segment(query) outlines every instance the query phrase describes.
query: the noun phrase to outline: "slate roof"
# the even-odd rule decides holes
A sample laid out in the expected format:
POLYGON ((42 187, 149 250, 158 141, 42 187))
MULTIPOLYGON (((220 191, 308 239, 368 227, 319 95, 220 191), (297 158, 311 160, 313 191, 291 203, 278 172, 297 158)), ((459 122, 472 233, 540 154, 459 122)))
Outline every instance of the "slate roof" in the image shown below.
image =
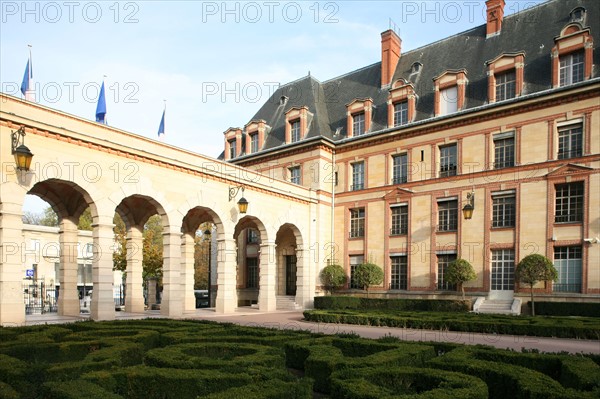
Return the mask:
MULTIPOLYGON (((504 17, 501 34, 487 39, 485 24, 450 37, 401 54, 392 82, 400 78, 410 81, 414 86, 417 96, 415 123, 434 117, 434 78, 449 70, 466 69, 468 82, 466 92, 465 109, 484 106, 487 102, 487 62, 505 53, 525 52, 524 87, 522 95, 551 89, 551 49, 555 44, 554 39, 570 21, 570 13, 574 8, 582 6, 586 9, 586 27, 590 27, 594 42, 594 49, 592 78, 599 76, 600 52, 597 45, 600 41, 600 0, 552 0, 504 17), (414 62, 422 63, 422 68, 418 74, 410 74, 414 62)), ((372 133, 387 128, 387 100, 390 89, 381 87, 381 61, 324 82, 319 81, 310 75, 279 87, 251 120, 264 119, 271 128, 260 152, 285 146, 285 112, 293 107, 307 106, 312 116, 308 121, 308 132, 304 139, 323 137, 336 141, 347 139, 346 106, 357 98, 373 98, 372 133), (279 104, 282 96, 288 97, 286 104, 279 104)))

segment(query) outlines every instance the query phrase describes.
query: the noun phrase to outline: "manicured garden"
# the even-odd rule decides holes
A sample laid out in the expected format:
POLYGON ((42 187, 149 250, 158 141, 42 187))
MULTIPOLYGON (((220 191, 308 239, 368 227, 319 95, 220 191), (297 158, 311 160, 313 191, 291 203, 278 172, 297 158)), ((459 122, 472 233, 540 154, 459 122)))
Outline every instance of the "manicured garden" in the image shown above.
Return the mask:
POLYGON ((209 322, 155 319, 106 322, 81 322, 56 326, 38 326, 15 328, 0 328, 0 398, 178 398, 238 398, 307 399, 315 397, 348 398, 545 398, 598 398, 600 394, 600 367, 592 357, 581 356, 514 352, 486 347, 438 343, 406 343, 392 337, 370 340, 351 335, 327 336, 305 332, 255 328, 209 322))
MULTIPOLYGON (((305 320, 316 322, 351 324, 434 330, 467 331, 471 332, 582 339, 600 340, 600 317, 568 316, 535 316, 486 315, 469 313, 470 301, 390 299, 384 299, 343 296, 315 297, 315 310, 304 311, 305 320)), ((600 314, 600 306, 596 304, 569 304, 572 314, 600 314)), ((543 303, 538 305, 547 314, 564 314, 566 306, 562 304, 543 303)))

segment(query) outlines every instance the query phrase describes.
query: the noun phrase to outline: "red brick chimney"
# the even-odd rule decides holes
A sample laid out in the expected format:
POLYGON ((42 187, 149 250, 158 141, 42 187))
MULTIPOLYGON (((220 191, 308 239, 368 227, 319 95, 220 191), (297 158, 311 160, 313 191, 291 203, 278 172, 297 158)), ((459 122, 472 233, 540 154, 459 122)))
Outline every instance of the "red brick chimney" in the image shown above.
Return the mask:
POLYGON ((381 65, 381 85, 384 86, 390 84, 392 79, 401 54, 401 38, 391 29, 381 33, 382 64, 381 65))
POLYGON ((487 9, 487 21, 486 38, 488 38, 500 34, 504 13, 505 0, 488 0, 485 2, 487 9))

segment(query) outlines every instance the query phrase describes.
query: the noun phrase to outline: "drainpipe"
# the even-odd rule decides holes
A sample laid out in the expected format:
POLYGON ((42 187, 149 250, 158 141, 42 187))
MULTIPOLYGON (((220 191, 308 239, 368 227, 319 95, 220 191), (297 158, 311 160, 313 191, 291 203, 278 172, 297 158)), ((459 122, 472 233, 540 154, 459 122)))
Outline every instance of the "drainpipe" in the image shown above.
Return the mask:
POLYGON ((331 205, 330 228, 330 241, 331 245, 330 246, 331 250, 330 257, 330 264, 334 264, 334 256, 335 252, 334 245, 334 228, 335 224, 334 222, 335 212, 334 214, 335 206, 335 189, 337 177, 336 176, 336 159, 335 148, 332 151, 332 169, 331 190, 332 194, 331 205))

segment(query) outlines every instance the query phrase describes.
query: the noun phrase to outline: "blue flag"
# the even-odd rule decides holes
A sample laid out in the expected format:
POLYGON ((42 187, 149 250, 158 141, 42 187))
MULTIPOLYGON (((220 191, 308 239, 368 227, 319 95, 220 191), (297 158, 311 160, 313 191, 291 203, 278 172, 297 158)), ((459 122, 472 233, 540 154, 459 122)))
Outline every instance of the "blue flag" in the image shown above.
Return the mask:
POLYGON ((25 70, 21 86, 21 91, 23 95, 27 98, 28 93, 31 89, 31 81, 33 77, 33 73, 31 60, 28 60, 25 70))
POLYGON ((164 137, 165 133, 165 116, 166 108, 163 112, 159 127, 158 132, 158 138, 161 139, 164 137))
POLYGON ((106 102, 105 95, 104 82, 103 82, 101 87, 97 105, 96 112, 96 122, 102 123, 103 124, 107 124, 106 121, 106 102))

